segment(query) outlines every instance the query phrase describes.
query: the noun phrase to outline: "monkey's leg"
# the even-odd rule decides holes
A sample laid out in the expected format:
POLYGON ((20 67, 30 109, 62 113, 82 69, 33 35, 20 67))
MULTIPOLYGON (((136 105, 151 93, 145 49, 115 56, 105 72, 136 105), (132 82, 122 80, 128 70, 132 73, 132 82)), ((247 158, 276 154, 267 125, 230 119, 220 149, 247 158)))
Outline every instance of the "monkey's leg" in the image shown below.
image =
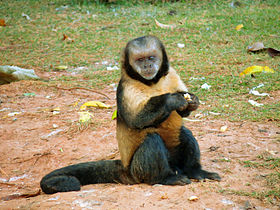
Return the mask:
POLYGON ((182 126, 180 135, 180 139, 181 143, 172 151, 171 150, 171 155, 170 162, 171 166, 178 170, 184 174, 185 174, 191 179, 195 179, 199 180, 204 179, 221 180, 220 176, 216 173, 207 171, 202 169, 202 167, 200 163, 200 150, 197 141, 190 130, 182 126))
POLYGON ((80 190, 80 186, 83 185, 99 183, 128 183, 126 175, 124 172, 124 169, 120 160, 103 160, 105 161, 86 162, 68 166, 63 168, 58 169, 48 174, 41 179, 40 185, 43 191, 48 194, 52 194, 58 192, 76 191, 80 190))
POLYGON ((148 134, 143 143, 139 147, 135 153, 132 159, 130 166, 130 171, 132 176, 137 183, 157 184, 174 185, 182 185, 189 184, 190 180, 184 175, 177 174, 170 168, 168 160, 169 153, 164 144, 161 138, 156 132, 152 134, 148 134))

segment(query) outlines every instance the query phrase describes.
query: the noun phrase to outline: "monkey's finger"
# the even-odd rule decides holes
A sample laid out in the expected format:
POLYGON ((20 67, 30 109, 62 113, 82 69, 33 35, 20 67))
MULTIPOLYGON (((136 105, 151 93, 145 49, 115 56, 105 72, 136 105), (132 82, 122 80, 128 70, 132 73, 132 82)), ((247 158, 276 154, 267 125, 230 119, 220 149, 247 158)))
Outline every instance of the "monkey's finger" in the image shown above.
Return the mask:
POLYGON ((186 104, 178 108, 178 111, 182 111, 186 109, 187 107, 188 109, 189 104, 188 103, 184 103, 186 104))

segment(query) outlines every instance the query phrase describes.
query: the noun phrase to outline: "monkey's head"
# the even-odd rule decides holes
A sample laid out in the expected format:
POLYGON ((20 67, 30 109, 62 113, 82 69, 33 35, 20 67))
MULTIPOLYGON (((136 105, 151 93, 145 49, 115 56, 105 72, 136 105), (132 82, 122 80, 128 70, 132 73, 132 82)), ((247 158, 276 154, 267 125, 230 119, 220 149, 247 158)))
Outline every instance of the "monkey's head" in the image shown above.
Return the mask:
POLYGON ((124 51, 124 57, 122 63, 123 67, 123 71, 125 71, 129 77, 140 81, 148 85, 152 84, 157 82, 160 78, 168 73, 169 64, 165 49, 163 45, 160 40, 156 37, 152 36, 144 36, 132 40, 128 42, 124 51))

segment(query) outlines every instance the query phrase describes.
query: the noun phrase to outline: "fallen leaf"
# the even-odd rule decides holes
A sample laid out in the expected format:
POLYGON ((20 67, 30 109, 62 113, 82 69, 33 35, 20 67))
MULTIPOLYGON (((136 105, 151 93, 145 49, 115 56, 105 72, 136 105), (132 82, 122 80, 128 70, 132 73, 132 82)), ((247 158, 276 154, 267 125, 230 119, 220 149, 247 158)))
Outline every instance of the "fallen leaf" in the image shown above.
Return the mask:
POLYGON ((265 105, 260 103, 259 103, 253 100, 248 100, 249 103, 254 106, 259 107, 265 105))
POLYGON ((4 19, 0 19, 0 26, 3 26, 1 27, 6 26, 5 20, 4 19))
POLYGON ((268 48, 267 51, 268 53, 271 57, 280 56, 280 51, 272 48, 268 48))
POLYGON ((56 70, 66 70, 68 67, 65 65, 58 65, 60 66, 56 66, 55 69, 56 70))
POLYGON ((58 107, 56 107, 51 110, 53 115, 56 115, 60 113, 60 108, 58 107))
POLYGON ((275 155, 279 152, 275 151, 274 151, 266 149, 267 152, 274 156, 275 155))
POLYGON ((63 34, 63 36, 62 40, 65 41, 70 42, 74 42, 74 40, 70 38, 70 37, 65 34, 63 34))
POLYGON ((119 70, 119 67, 118 66, 114 66, 112 67, 108 67, 106 68, 108 71, 119 70))
POLYGON ((180 48, 184 48, 185 46, 185 44, 179 43, 176 45, 180 48))
POLYGON ((259 91, 255 90, 255 89, 263 87, 265 85, 262 83, 257 86, 252 88, 249 92, 249 94, 252 94, 258 96, 269 96, 269 94, 267 93, 259 93, 259 91))
POLYGON ((200 87, 203 89, 209 90, 211 87, 211 85, 209 85, 206 83, 205 83, 200 87))
POLYGON ((53 111, 60 111, 60 107, 56 107, 51 110, 53 111))
POLYGON ((261 42, 255 42, 257 43, 252 44, 254 45, 248 46, 248 51, 249 51, 253 52, 262 50, 267 49, 263 46, 265 45, 261 42))
POLYGON ((168 199, 168 197, 167 193, 165 193, 159 198, 164 199, 168 199))
POLYGON ((196 196, 191 196, 187 199, 190 201, 194 201, 198 200, 198 197, 196 196))
POLYGON ((57 124, 53 124, 53 128, 58 128, 59 126, 57 124))
POLYGON ((27 14, 23 13, 22 12, 22 17, 24 17, 28 20, 30 21, 31 19, 27 14))
POLYGON ((238 24, 240 25, 237 25, 235 29, 238 31, 239 31, 245 26, 242 24, 238 24))
POLYGON ((9 113, 8 116, 10 117, 21 114, 21 112, 11 112, 13 113, 9 113))
POLYGON ((254 90, 250 90, 249 93, 257 96, 269 96, 269 94, 267 93, 259 93, 259 91, 254 90))
POLYGON ((210 148, 209 146, 209 151, 212 151, 210 152, 215 151, 221 147, 219 146, 211 146, 210 148))
POLYGON ((220 130, 221 132, 225 132, 227 130, 227 126, 225 125, 221 127, 220 130))
POLYGON ((102 108, 109 108, 111 107, 99 101, 89 101, 85 103, 80 107, 80 110, 86 110, 87 107, 91 107, 102 108))
POLYGON ((63 41, 69 38, 68 37, 66 34, 63 34, 63 38, 62 39, 63 41))
POLYGON ((155 19, 155 21, 156 25, 160 27, 161 28, 169 29, 173 29, 177 26, 174 25, 171 25, 163 24, 159 22, 155 19))
POLYGON ((112 120, 116 119, 117 117, 117 110, 115 110, 112 115, 112 120))
POLYGON ((197 115, 196 113, 194 117, 198 119, 203 118, 205 116, 201 113, 198 113, 197 115))
POLYGON ((78 112, 79 116, 79 122, 82 123, 90 123, 91 120, 93 116, 93 114, 88 112, 78 112))
POLYGON ((246 68, 242 73, 241 71, 240 76, 243 76, 248 74, 252 74, 264 72, 269 73, 274 73, 275 71, 267 66, 253 66, 246 68))
POLYGON ((216 115, 221 115, 221 113, 218 113, 209 111, 209 114, 215 115, 218 116, 216 115))

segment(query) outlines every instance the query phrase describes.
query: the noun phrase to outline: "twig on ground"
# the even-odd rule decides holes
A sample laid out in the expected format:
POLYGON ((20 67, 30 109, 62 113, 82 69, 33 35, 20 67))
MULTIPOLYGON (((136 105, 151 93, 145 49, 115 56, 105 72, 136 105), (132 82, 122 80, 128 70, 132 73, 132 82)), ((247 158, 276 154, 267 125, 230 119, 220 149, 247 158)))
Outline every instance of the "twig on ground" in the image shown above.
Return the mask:
POLYGON ((69 91, 79 89, 93 92, 104 96, 108 99, 110 99, 110 97, 103 93, 95 90, 82 87, 79 87, 65 88, 57 86, 51 86, 49 87, 54 87, 60 89, 69 91))

